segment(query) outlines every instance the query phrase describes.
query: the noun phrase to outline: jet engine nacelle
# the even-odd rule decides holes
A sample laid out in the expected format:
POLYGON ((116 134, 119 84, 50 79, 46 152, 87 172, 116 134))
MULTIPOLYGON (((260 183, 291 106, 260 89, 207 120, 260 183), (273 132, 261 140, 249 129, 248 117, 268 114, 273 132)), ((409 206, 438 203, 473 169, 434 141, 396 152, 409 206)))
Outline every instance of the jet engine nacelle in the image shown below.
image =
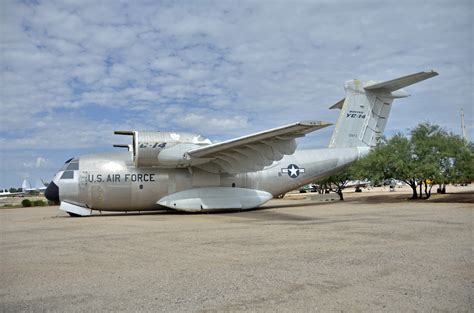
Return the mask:
POLYGON ((190 150, 202 147, 202 146, 211 144, 210 140, 200 135, 183 132, 176 132, 122 131, 115 131, 114 133, 120 135, 129 135, 133 136, 133 141, 132 145, 113 145, 117 147, 126 147, 132 151, 134 163, 137 168, 154 167, 173 168, 178 167, 186 167, 191 165, 191 161, 186 152, 190 150))

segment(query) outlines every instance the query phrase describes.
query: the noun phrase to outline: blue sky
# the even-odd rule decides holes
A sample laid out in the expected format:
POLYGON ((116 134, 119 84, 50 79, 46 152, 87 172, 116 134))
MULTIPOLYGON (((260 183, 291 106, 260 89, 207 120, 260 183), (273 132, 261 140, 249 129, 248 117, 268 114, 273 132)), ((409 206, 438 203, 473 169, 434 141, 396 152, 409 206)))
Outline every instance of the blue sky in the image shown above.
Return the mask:
MULTIPOLYGON (((343 82, 351 78, 386 80, 423 70, 436 69, 441 75, 407 89, 413 96, 396 102, 386 129, 388 135, 411 128, 424 121, 436 123, 453 132, 460 133, 460 108, 464 108, 469 139, 473 139, 473 1, 465 1, 274 1, 4 1, 0 3, 1 60, 0 187, 20 186, 23 178, 49 180, 65 160, 73 156, 114 149, 111 144, 124 142, 127 138, 113 136, 113 129, 154 130, 182 130, 201 133, 213 140, 222 140, 298 121, 311 119, 335 122, 338 112, 326 109, 344 96, 343 82)), ((323 147, 328 143, 332 127, 312 134, 300 142, 300 147, 323 147)))

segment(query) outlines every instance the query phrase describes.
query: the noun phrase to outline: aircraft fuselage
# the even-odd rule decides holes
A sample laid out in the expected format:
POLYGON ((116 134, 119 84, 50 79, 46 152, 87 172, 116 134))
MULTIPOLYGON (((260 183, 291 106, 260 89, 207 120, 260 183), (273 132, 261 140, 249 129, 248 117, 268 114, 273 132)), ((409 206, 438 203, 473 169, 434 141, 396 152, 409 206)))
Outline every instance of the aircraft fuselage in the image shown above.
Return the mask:
POLYGON ((293 155, 288 155, 259 171, 235 174, 223 173, 212 173, 196 168, 136 168, 133 163, 131 152, 117 152, 83 156, 77 159, 78 164, 73 172, 64 176, 64 170, 59 171, 53 179, 59 190, 59 200, 71 203, 94 210, 117 211, 144 211, 161 209, 157 201, 165 196, 178 192, 191 189, 207 187, 231 187, 251 189, 266 191, 274 196, 288 192, 313 181, 327 176, 343 168, 368 153, 368 148, 332 148, 296 151, 293 155))

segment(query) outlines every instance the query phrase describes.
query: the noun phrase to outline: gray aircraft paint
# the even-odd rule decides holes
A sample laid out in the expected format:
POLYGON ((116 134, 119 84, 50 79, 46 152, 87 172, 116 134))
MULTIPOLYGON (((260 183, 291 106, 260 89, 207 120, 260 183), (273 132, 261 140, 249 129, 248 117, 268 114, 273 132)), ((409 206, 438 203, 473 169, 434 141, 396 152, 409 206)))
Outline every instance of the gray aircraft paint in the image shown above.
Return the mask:
POLYGON ((331 124, 320 122, 301 122, 213 145, 208 139, 195 134, 174 132, 117 132, 117 134, 134 136, 128 151, 81 156, 64 165, 63 169, 56 174, 45 195, 61 202, 61 210, 78 215, 90 215, 93 210, 120 211, 142 211, 162 209, 158 202, 168 207, 186 211, 249 208, 260 206, 271 197, 282 194, 319 179, 336 173, 367 154, 384 131, 393 100, 409 95, 401 88, 437 75, 433 70, 414 74, 381 83, 370 81, 351 80, 345 83, 346 97, 330 108, 342 109, 327 149, 296 150, 296 138, 331 124), (222 202, 227 198, 229 203, 222 202))
POLYGON ((297 151, 294 155, 287 156, 260 171, 248 173, 230 174, 225 173, 219 174, 210 173, 196 168, 192 172, 187 169, 170 169, 136 168, 133 163, 131 152, 106 153, 79 157, 79 170, 74 171, 74 179, 60 179, 64 171, 57 172, 53 181, 60 185, 60 199, 78 205, 98 210, 121 211, 132 210, 155 210, 161 207, 155 203, 160 199, 169 194, 195 188, 208 187, 232 187, 261 190, 268 192, 274 196, 280 195, 317 179, 328 175, 348 165, 367 153, 369 148, 343 148, 308 150, 297 151), (295 178, 282 171, 292 164, 296 164, 300 169, 304 169, 304 173, 299 173, 295 178))

